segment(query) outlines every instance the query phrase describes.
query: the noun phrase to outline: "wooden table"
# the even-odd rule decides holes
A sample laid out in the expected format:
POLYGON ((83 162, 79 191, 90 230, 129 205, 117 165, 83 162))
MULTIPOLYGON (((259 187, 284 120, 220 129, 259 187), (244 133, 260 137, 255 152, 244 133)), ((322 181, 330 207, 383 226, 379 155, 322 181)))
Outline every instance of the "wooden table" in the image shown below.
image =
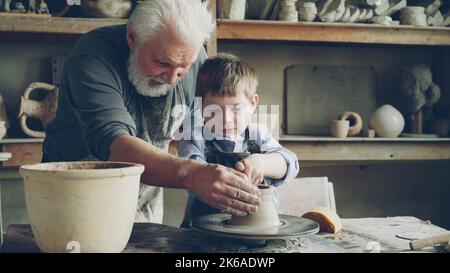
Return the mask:
MULTIPOLYGON (((446 232, 446 230, 436 226, 427 221, 423 221, 413 217, 393 217, 389 218, 373 218, 343 219, 343 231, 338 234, 326 234, 322 233, 308 237, 266 241, 264 245, 248 241, 221 238, 203 234, 195 231, 182 230, 178 228, 164 225, 149 223, 135 223, 128 245, 123 252, 130 253, 140 253, 145 252, 150 253, 173 252, 180 253, 217 252, 224 253, 228 252, 235 253, 288 253, 297 252, 301 253, 322 252, 338 253, 343 252, 414 252, 409 249, 409 241, 395 236, 407 232, 416 232, 420 231, 431 236, 446 232)), ((12 225, 8 228, 1 252, 39 252, 33 238, 30 225, 12 225)), ((422 250, 422 252, 444 252, 443 247, 429 247, 422 250)))

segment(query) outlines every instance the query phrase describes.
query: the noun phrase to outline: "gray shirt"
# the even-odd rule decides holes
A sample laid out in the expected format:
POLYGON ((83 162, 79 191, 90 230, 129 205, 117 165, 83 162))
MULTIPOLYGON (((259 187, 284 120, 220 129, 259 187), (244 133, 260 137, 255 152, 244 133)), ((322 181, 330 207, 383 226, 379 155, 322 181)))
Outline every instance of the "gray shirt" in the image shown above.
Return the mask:
MULTIPOLYGON (((58 108, 54 121, 48 126, 43 146, 43 162, 91 160, 108 160, 111 143, 120 135, 128 135, 135 136, 146 141, 167 152, 169 143, 174 137, 174 133, 185 119, 190 119, 194 114, 194 103, 196 76, 201 65, 207 57, 203 47, 196 61, 185 75, 165 97, 148 97, 140 95, 129 81, 127 73, 127 61, 130 53, 126 38, 126 25, 119 25, 100 28, 90 32, 82 37, 72 51, 65 64, 58 100, 58 108), (184 105, 182 114, 178 110, 175 116, 172 112, 173 107, 184 105)), ((163 209, 162 188, 150 186, 141 184, 136 220, 162 223, 163 209)))

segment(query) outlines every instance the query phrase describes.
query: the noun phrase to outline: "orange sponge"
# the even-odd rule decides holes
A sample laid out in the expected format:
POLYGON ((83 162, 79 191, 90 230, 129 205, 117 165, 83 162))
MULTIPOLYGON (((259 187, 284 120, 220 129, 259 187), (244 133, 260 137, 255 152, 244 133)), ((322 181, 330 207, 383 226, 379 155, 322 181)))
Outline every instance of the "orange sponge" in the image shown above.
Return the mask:
POLYGON ((336 233, 338 233, 342 228, 342 224, 341 220, 337 214, 335 212, 328 208, 324 207, 318 207, 304 214, 302 217, 313 220, 319 223, 321 232, 336 233))

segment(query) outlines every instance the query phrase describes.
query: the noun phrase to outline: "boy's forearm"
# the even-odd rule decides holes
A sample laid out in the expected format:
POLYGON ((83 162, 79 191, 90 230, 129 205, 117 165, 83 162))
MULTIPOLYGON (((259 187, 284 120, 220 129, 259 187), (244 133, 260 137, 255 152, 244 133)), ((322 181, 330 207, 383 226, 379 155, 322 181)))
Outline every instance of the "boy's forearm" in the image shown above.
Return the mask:
POLYGON ((287 164, 284 158, 281 154, 274 152, 272 153, 260 154, 260 158, 262 165, 264 169, 264 176, 270 178, 275 179, 279 179, 283 178, 286 174, 287 170, 287 164))

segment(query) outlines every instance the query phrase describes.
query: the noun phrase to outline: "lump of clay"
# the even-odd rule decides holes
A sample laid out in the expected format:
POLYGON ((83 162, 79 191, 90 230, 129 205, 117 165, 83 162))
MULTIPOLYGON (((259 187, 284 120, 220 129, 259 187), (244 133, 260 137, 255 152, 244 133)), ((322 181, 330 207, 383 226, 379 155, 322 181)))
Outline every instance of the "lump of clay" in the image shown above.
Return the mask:
POLYGON ((337 214, 335 212, 328 208, 324 207, 318 207, 304 214, 302 217, 316 221, 320 226, 320 231, 323 232, 333 233, 337 233, 342 230, 342 224, 341 220, 337 214))

